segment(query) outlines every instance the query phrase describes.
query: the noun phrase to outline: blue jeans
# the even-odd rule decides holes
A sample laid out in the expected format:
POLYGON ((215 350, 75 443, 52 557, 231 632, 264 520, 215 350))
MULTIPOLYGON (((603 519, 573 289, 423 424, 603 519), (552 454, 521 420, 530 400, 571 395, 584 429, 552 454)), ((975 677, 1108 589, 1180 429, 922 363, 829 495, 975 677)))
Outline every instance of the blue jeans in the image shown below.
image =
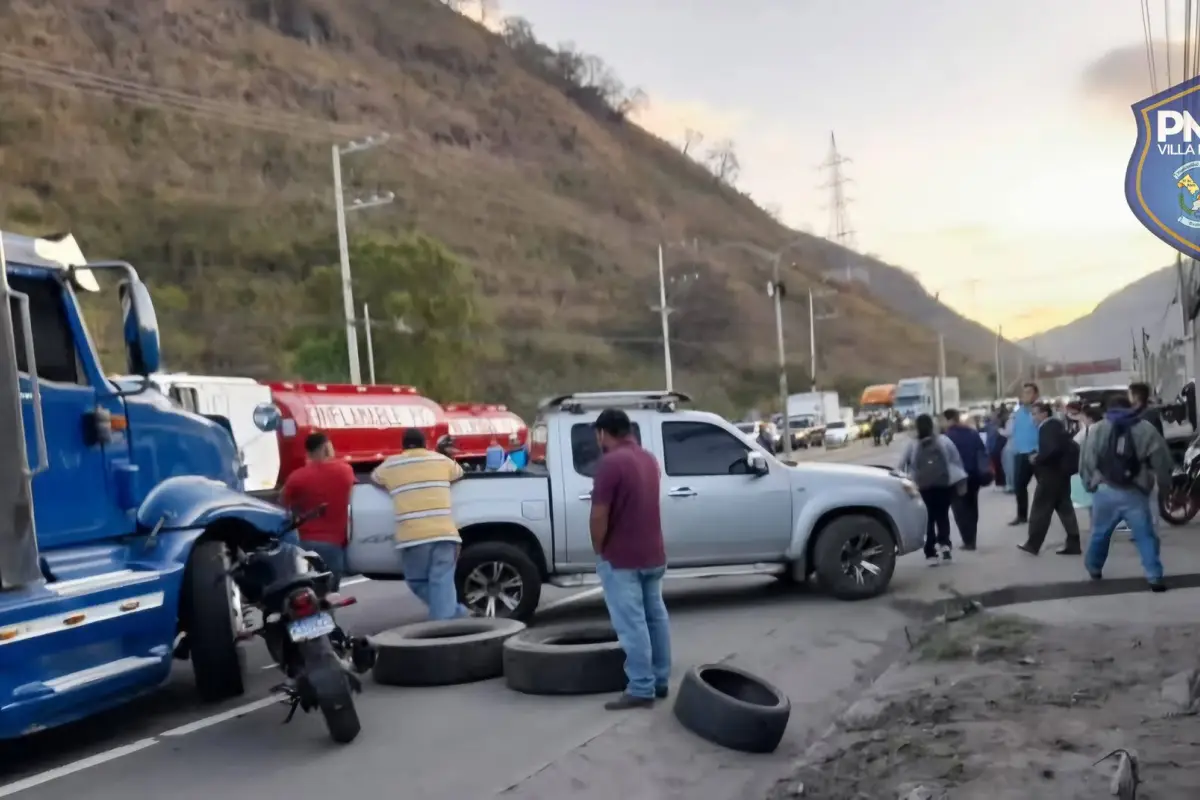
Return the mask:
POLYGON ((1119 523, 1123 520, 1131 529, 1133 541, 1141 559, 1146 578, 1153 583, 1163 579, 1163 569, 1160 559, 1160 543, 1153 524, 1153 510, 1150 503, 1150 497, 1135 488, 1118 488, 1102 483, 1092 496, 1092 534, 1084 560, 1088 573, 1099 574, 1104 567, 1109 551, 1112 534, 1119 523))
POLYGON ((596 566, 606 605, 619 642, 626 655, 625 670, 628 681, 626 692, 631 696, 650 699, 654 698, 656 688, 668 686, 671 665, 669 620, 662 593, 662 583, 666 567, 643 569, 618 569, 601 559, 596 566))
POLYGON ((428 608, 430 620, 444 620, 469 616, 468 610, 458 602, 455 577, 458 543, 451 541, 436 541, 404 547, 398 550, 401 560, 404 577, 408 587, 428 608))
POLYGON ((328 542, 303 539, 299 541, 299 546, 304 549, 315 553, 321 558, 328 570, 333 576, 330 587, 331 591, 338 591, 346 570, 345 552, 343 548, 328 542))

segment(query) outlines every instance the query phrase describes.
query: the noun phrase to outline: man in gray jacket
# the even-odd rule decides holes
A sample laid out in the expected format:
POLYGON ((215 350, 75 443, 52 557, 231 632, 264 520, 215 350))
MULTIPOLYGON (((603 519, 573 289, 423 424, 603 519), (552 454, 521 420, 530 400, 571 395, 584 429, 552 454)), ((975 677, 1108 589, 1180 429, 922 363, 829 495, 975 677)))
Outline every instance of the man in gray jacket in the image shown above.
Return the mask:
POLYGON ((1153 524, 1153 513, 1150 498, 1156 482, 1161 486, 1169 485, 1173 466, 1165 440, 1149 422, 1139 418, 1126 397, 1114 397, 1109 402, 1105 418, 1091 428, 1080 457, 1080 477, 1086 489, 1094 494, 1092 509, 1092 535, 1084 560, 1089 575, 1097 581, 1101 578, 1114 528, 1123 521, 1130 527, 1151 591, 1166 591, 1159 553, 1160 543, 1153 524))

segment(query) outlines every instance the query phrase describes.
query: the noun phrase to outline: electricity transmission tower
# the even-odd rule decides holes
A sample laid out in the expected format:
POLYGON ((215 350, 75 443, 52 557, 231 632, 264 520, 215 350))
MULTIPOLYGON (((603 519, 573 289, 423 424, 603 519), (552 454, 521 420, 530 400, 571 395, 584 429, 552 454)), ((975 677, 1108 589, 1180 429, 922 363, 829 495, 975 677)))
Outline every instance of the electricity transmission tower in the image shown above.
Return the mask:
MULTIPOLYGON (((829 229, 827 238, 842 247, 846 251, 853 251, 857 244, 856 233, 850 225, 847 208, 851 200, 846 193, 846 185, 853 181, 844 174, 843 166, 852 162, 838 151, 835 134, 831 130, 829 151, 825 161, 818 168, 827 175, 827 182, 818 188, 829 191, 829 229)), ((868 282, 869 276, 865 270, 856 268, 849 262, 828 272, 827 277, 834 280, 868 282)))

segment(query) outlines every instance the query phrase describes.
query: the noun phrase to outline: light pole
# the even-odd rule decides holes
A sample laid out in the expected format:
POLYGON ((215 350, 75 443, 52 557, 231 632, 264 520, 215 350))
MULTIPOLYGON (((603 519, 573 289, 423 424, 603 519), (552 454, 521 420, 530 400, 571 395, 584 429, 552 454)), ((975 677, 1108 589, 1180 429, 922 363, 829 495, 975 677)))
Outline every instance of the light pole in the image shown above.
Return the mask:
POLYGON ((772 278, 767 287, 768 296, 772 298, 775 316, 778 364, 779 393, 784 429, 783 433, 784 455, 786 459, 790 460, 792 453, 790 433, 787 426, 787 406, 788 392, 787 367, 781 304, 786 294, 786 287, 780 279, 780 272, 782 259, 786 252, 795 246, 810 240, 811 236, 807 234, 800 234, 787 242, 778 250, 773 252, 753 243, 745 242, 732 242, 718 243, 716 247, 741 249, 769 261, 772 266, 772 278))
POLYGON ((369 383, 372 385, 376 384, 376 375, 375 362, 373 348, 373 340, 369 308, 369 304, 363 303, 363 321, 369 373, 369 383))
MULTIPOLYGON (((344 313, 345 317, 350 382, 354 384, 361 384, 361 367, 359 359, 355 312, 351 278, 346 220, 346 206, 342 183, 341 158, 345 155, 370 149, 386 142, 389 137, 386 133, 342 145, 332 144, 332 163, 344 313)), ((350 210, 361 210, 390 203, 394 201, 394 192, 354 200, 350 210)))

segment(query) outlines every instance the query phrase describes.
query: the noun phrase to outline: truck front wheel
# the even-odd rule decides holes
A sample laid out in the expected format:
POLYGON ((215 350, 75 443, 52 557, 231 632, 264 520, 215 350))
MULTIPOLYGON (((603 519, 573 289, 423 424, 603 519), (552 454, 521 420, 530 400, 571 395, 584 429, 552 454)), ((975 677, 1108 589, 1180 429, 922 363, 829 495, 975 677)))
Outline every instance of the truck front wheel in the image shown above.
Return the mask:
POLYGON ((820 585, 838 600, 860 600, 875 597, 883 593, 889 586, 896 564, 896 545, 888 529, 878 519, 862 514, 846 514, 830 521, 818 534, 813 553, 813 564, 820 585))
POLYGON ((186 571, 183 589, 183 606, 186 612, 184 620, 198 695, 204 702, 215 702, 242 695, 244 691, 243 653, 237 644, 236 636, 240 627, 240 616, 235 587, 227 574, 229 563, 226 543, 216 540, 198 542, 193 550, 186 571))
POLYGON ((500 541, 485 541, 464 546, 456 568, 456 584, 460 601, 473 613, 480 616, 510 618, 527 622, 534 614, 540 601, 542 581, 538 567, 524 549, 516 545, 500 541))

